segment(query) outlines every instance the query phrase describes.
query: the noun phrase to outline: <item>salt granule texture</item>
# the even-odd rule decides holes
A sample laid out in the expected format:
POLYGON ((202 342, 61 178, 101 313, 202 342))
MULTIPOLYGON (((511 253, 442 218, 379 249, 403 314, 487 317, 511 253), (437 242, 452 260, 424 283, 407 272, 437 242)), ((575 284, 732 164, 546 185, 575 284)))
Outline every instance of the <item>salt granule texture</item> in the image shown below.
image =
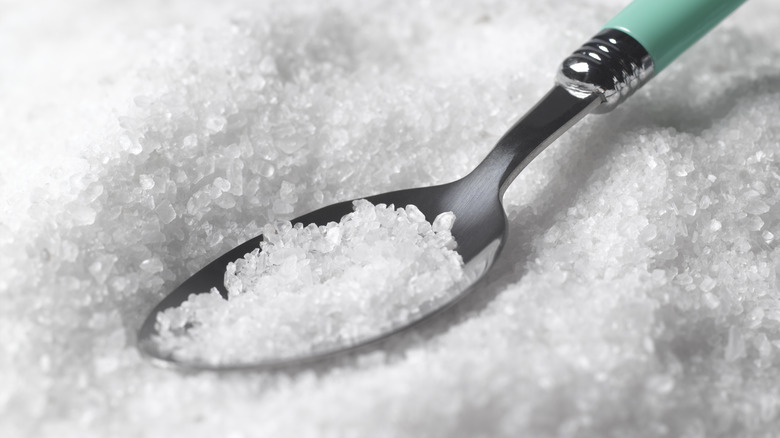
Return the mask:
POLYGON ((262 232, 265 224, 288 220, 327 204, 394 190, 449 182, 470 172, 514 120, 550 89, 557 65, 628 3, 624 0, 470 0, 454 1, 260 0, 12 1, 0 2, 0 437, 568 437, 778 437, 780 426, 780 163, 780 1, 750 0, 612 113, 586 117, 527 166, 503 197, 509 226, 503 253, 478 289, 430 330, 403 335, 393 345, 335 366, 316 365, 296 373, 185 374, 153 367, 135 349, 136 332, 149 311, 168 292, 219 254, 262 232))
POLYGON ((354 212, 335 222, 322 226, 285 222, 263 227, 263 240, 259 248, 227 266, 225 277, 228 298, 224 299, 215 288, 205 294, 193 294, 181 306, 164 311, 158 316, 156 344, 161 351, 171 353, 175 359, 183 362, 236 365, 303 356, 346 347, 391 331, 415 320, 453 299, 461 290, 455 287, 463 277, 462 259, 455 249, 456 243, 450 232, 455 219, 452 213, 441 213, 431 225, 414 205, 396 209, 382 204, 375 206, 364 200, 354 202, 354 212))

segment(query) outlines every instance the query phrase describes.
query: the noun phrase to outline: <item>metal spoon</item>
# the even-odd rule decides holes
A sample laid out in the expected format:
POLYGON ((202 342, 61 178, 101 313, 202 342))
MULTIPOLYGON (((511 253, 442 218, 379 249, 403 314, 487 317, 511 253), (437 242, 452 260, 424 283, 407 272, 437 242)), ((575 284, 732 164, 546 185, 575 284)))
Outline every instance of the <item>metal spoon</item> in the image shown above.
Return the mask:
MULTIPOLYGON (((443 185, 390 192, 364 198, 374 204, 416 205, 430 222, 441 212, 452 211, 456 217, 452 232, 465 265, 465 280, 457 285, 458 291, 451 301, 425 314, 415 316, 388 331, 376 333, 356 341, 303 356, 272 358, 261 362, 218 365, 179 362, 168 352, 160 350, 154 341, 157 317, 160 312, 181 305, 191 294, 204 293, 213 287, 228 296, 223 282, 227 265, 259 247, 262 236, 258 236, 232 249, 185 281, 152 310, 138 333, 138 346, 143 355, 158 364, 189 369, 211 369, 220 370, 282 367, 304 363, 343 353, 380 340, 409 328, 465 296, 489 269, 500 252, 506 239, 507 221, 502 202, 504 192, 522 169, 556 138, 590 112, 608 112, 645 83, 666 64, 660 65, 657 60, 670 61, 745 0, 721 1, 728 6, 714 12, 706 0, 636 0, 608 23, 603 30, 564 60, 558 72, 555 86, 499 140, 496 146, 474 170, 462 179, 443 185), (668 36, 671 31, 684 38, 684 48, 657 41, 668 36), (655 14, 653 30, 647 30, 647 16, 655 14)), ((337 222, 352 210, 352 200, 328 206, 294 219, 293 223, 325 225, 329 222, 337 222)))

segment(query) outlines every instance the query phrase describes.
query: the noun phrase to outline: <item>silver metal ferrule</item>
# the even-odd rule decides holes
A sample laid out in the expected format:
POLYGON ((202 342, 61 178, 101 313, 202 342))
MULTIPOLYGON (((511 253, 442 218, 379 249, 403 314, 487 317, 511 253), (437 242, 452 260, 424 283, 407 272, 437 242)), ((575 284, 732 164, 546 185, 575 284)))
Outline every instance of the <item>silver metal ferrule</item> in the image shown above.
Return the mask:
POLYGON ((595 93, 601 96, 602 104, 595 108, 595 113, 604 113, 612 110, 652 77, 654 69, 652 59, 644 47, 628 34, 616 29, 604 29, 579 48, 564 60, 556 76, 556 82, 574 96, 583 97, 595 93))

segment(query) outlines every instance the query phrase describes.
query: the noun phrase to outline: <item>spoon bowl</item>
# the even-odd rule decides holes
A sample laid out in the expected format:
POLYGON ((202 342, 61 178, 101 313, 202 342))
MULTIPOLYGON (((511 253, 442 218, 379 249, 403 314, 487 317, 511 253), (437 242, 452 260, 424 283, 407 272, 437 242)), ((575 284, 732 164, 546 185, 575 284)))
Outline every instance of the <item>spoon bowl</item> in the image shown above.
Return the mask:
MULTIPOLYGON (((481 187, 470 182, 470 176, 444 185, 395 191, 364 198, 375 205, 380 204, 400 206, 417 205, 430 223, 440 213, 453 212, 457 218, 451 231, 458 245, 457 250, 464 262, 464 276, 447 295, 453 298, 437 307, 417 313, 386 331, 378 332, 353 340, 349 344, 337 345, 301 356, 270 358, 261 362, 214 365, 200 362, 184 363, 175 359, 171 352, 161 350, 154 340, 158 314, 168 309, 180 306, 191 294, 202 293, 215 287, 225 299, 228 295, 224 280, 227 265, 259 247, 263 235, 257 236, 234 248, 209 264, 183 283, 157 305, 146 320, 139 333, 139 348, 144 355, 160 365, 203 370, 207 369, 236 370, 251 368, 273 368, 296 365, 320 359, 380 341, 400 331, 411 327, 435 313, 439 313, 462 298, 490 268, 505 242, 507 224, 503 208, 495 192, 491 196, 474 189, 481 187)), ((353 201, 346 201, 327 206, 294 219, 292 223, 324 225, 330 222, 337 222, 353 210, 353 201)))
MULTIPOLYGON (((138 346, 143 354, 159 364, 192 369, 228 369, 271 368, 301 364, 348 351, 376 342, 407 329, 450 306, 466 295, 491 267, 506 240, 507 220, 501 201, 504 191, 523 167, 557 136, 601 102, 596 95, 577 97, 557 85, 527 114, 510 129, 478 167, 466 176, 448 184, 395 191, 363 198, 375 205, 380 204, 399 206, 416 205, 430 223, 441 213, 452 212, 456 218, 451 231, 457 245, 456 249, 464 263, 464 275, 447 294, 450 299, 420 312, 411 312, 408 318, 386 329, 301 356, 271 358, 259 362, 212 365, 207 363, 178 361, 170 352, 160 350, 155 341, 157 316, 166 310, 181 305, 191 294, 204 293, 215 287, 225 299, 228 295, 224 280, 227 265, 259 247, 262 235, 246 241, 215 260, 184 282, 154 308, 139 331, 138 346)), ((293 219, 292 223, 324 225, 338 221, 353 210, 353 200, 330 205, 293 219)))

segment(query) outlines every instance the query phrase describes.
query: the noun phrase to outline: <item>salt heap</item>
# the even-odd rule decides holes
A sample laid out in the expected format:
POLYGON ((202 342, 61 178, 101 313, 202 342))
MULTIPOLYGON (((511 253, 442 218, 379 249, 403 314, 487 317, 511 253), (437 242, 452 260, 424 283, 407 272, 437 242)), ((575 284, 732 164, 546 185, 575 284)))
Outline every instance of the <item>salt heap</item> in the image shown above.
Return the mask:
POLYGON ((138 356, 135 334, 149 310, 170 290, 218 254, 261 232, 264 224, 292 218, 326 204, 393 190, 448 182, 473 169, 512 122, 551 87, 557 64, 628 3, 624 0, 469 0, 444 2, 408 0, 227 0, 49 1, 2 1, 0 18, 0 436, 5 437, 497 437, 774 437, 780 429, 780 91, 780 1, 750 0, 614 112, 585 118, 526 167, 504 196, 510 231, 502 256, 472 299, 450 312, 441 328, 333 368, 317 366, 298 373, 182 374, 157 368, 138 356))
POLYGON ((236 365, 297 357, 346 347, 391 331, 415 320, 454 298, 460 290, 455 285, 463 276, 462 259, 454 249, 456 244, 450 232, 454 219, 453 213, 441 213, 431 225, 414 205, 399 209, 381 204, 375 206, 364 200, 354 202, 355 211, 347 215, 339 222, 321 226, 284 222, 264 227, 260 248, 229 264, 224 278, 229 298, 225 300, 214 287, 209 293, 192 295, 180 306, 158 314, 158 348, 181 362, 236 365))

